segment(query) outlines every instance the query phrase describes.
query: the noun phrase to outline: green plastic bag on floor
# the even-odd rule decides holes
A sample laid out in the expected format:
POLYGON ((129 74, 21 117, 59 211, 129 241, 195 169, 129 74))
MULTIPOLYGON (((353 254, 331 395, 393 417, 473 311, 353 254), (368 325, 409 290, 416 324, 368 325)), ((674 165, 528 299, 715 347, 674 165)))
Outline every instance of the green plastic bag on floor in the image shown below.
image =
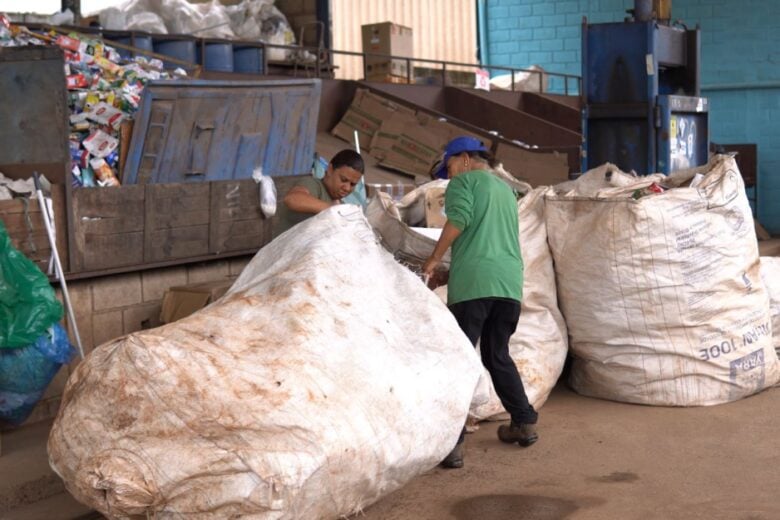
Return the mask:
POLYGON ((0 220, 0 348, 16 348, 30 345, 50 327, 61 319, 63 312, 62 304, 56 299, 55 293, 47 278, 34 263, 13 247, 4 224, 0 220))

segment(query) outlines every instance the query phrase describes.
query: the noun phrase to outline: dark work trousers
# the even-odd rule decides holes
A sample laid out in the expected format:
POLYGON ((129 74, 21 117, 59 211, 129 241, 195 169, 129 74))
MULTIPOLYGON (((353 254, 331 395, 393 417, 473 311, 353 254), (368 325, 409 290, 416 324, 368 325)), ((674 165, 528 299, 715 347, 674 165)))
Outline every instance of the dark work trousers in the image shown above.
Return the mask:
MULTIPOLYGON (((479 339, 482 362, 490 375, 497 394, 515 424, 537 423, 537 413, 529 402, 521 379, 515 364, 509 355, 508 346, 511 335, 515 332, 521 311, 520 301, 503 298, 482 298, 460 302, 449 306, 460 327, 475 347, 479 339)), ((463 431, 457 443, 463 442, 463 431)))

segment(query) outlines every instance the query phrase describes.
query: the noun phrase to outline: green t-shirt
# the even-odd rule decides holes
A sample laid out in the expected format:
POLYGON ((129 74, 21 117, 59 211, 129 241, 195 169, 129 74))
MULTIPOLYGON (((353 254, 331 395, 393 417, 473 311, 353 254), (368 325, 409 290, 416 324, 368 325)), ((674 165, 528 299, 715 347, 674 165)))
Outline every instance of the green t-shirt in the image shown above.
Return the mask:
POLYGON ((497 297, 513 299, 518 301, 522 300, 523 264, 520 250, 517 202, 511 188, 496 176, 487 171, 477 170, 458 175, 449 182, 445 195, 445 212, 450 223, 462 231, 452 245, 450 274, 448 288, 448 305, 480 298, 497 297))
MULTIPOLYGON (((277 205, 277 213, 273 228, 273 235, 275 238, 297 224, 313 216, 313 214, 290 210, 282 200, 277 205)), ((330 202, 333 200, 322 181, 311 176, 306 176, 298 181, 294 186, 302 186, 308 190, 311 195, 325 202, 330 202)))

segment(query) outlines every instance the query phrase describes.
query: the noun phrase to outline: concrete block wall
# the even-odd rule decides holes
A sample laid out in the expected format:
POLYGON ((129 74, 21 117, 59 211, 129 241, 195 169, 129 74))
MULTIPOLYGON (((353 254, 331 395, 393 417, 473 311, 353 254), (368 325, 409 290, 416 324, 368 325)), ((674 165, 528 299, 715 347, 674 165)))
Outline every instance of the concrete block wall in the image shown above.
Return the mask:
MULTIPOLYGON (((611 0, 488 0, 487 14, 489 63, 493 65, 502 65, 526 68, 532 65, 539 65, 547 71, 577 75, 581 75, 580 50, 581 46, 580 31, 583 16, 587 16, 590 23, 621 21, 626 16, 625 8, 634 3, 611 0)), ((549 80, 550 91, 563 92, 563 81, 552 76, 549 80)), ((575 85, 570 82, 569 89, 575 85)))
MULTIPOLYGON (((780 149, 777 145, 780 132, 780 19, 777 13, 778 3, 774 0, 746 0, 738 5, 724 0, 674 0, 672 8, 673 18, 682 20, 690 27, 699 24, 702 30, 701 65, 702 95, 710 99, 710 140, 719 143, 757 143, 759 166, 758 219, 774 236, 780 234, 780 166, 780 149)), ((487 12, 489 64, 525 67, 536 64, 549 71, 581 75, 581 23, 584 15, 590 23, 620 22, 626 17, 626 9, 633 7, 633 0, 488 0, 487 12)), ((562 92, 562 82, 550 77, 551 91, 562 92)))
MULTIPOLYGON (((126 334, 159 326, 159 319, 162 300, 166 290, 174 286, 236 278, 253 256, 246 256, 233 259, 216 261, 136 272, 85 280, 76 280, 67 284, 85 354, 90 352, 99 345, 126 334)), ((69 365, 63 366, 47 389, 43 397, 25 424, 30 424, 54 417, 58 411, 61 398, 68 378, 80 362, 78 358, 69 365)), ((76 345, 71 326, 63 318, 63 323, 70 333, 71 341, 76 345)), ((61 292, 57 289, 58 298, 62 301, 61 292)))

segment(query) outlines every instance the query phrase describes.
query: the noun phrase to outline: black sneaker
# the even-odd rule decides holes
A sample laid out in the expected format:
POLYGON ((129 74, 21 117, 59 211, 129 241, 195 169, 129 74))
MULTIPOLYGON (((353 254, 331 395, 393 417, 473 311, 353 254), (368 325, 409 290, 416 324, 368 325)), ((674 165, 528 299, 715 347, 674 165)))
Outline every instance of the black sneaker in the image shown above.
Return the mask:
POLYGON ((463 455, 463 443, 461 443, 456 445, 453 449, 447 456, 440 464, 443 468, 454 469, 461 468, 464 466, 463 455))
POLYGON ((538 440, 535 424, 517 424, 511 421, 509 425, 501 425, 498 429, 498 437, 502 442, 509 443, 517 443, 524 447, 530 446, 538 440))

